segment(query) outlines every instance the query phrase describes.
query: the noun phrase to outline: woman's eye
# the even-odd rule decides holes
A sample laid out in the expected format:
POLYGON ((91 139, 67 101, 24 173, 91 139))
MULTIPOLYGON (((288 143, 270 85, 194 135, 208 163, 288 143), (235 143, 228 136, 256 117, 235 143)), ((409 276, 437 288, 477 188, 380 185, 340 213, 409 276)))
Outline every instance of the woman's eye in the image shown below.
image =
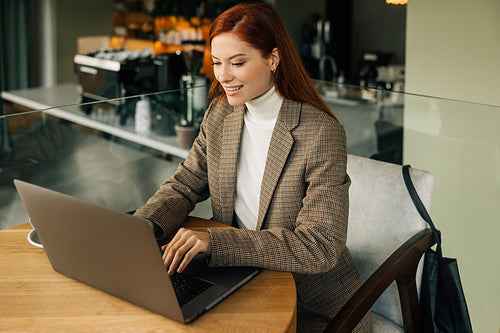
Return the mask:
MULTIPOLYGON (((235 67, 240 67, 244 65, 246 63, 242 62, 239 62, 235 63, 230 64, 235 67)), ((221 66, 222 64, 222 62, 218 61, 213 61, 212 64, 212 66, 221 66)))

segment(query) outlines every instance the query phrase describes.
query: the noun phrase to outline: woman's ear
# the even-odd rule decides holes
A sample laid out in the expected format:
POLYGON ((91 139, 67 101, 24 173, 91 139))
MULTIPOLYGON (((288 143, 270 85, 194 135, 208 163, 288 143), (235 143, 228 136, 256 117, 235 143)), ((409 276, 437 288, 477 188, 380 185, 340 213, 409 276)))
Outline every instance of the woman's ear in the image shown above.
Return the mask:
POLYGON ((272 71, 275 72, 280 62, 280 57, 279 52, 277 48, 275 48, 272 50, 271 57, 272 62, 271 65, 272 71))

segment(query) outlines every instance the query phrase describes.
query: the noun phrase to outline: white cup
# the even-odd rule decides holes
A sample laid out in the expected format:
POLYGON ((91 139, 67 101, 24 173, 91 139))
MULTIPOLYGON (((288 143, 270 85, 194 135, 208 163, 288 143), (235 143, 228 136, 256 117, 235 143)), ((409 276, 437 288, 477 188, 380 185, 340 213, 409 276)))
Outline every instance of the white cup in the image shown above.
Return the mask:
POLYGON ((31 219, 30 221, 30 224, 33 228, 29 233, 27 237, 28 242, 32 245, 39 248, 43 248, 43 246, 40 241, 39 238, 39 237, 36 231, 31 223, 31 219))

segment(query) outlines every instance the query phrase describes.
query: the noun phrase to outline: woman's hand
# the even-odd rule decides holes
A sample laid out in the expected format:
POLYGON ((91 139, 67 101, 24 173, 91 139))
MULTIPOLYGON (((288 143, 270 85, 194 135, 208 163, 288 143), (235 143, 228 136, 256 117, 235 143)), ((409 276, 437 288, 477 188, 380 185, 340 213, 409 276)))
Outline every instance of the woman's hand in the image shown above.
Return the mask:
POLYGON ((163 259, 165 265, 168 269, 168 274, 172 276, 176 270, 180 274, 187 266, 196 254, 203 253, 208 256, 210 255, 211 251, 210 236, 208 232, 202 232, 181 228, 173 238, 171 242, 161 247, 163 252, 164 250, 163 259))

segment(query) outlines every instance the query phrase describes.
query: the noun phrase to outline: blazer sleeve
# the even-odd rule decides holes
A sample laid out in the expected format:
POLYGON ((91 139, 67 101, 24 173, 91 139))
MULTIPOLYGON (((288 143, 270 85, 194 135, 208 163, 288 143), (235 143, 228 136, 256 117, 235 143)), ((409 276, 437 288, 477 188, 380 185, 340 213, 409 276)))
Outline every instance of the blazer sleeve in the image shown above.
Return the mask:
POLYGON ((253 266, 267 269, 312 274, 329 271, 345 257, 348 213, 348 192, 350 180, 346 172, 347 155, 345 133, 341 124, 336 121, 325 122, 321 130, 316 134, 308 150, 304 179, 300 180, 280 180, 290 182, 289 186, 293 188, 293 182, 306 182, 306 193, 299 205, 303 205, 291 227, 273 227, 257 231, 236 229, 209 229, 212 245, 212 252, 208 263, 213 266, 253 266))
MULTIPOLYGON (((137 209, 137 211, 133 214, 141 216, 156 224, 161 230, 157 235, 158 240, 164 238, 170 235, 181 226, 189 213, 197 203, 203 201, 209 197, 207 174, 206 151, 206 133, 202 122, 199 134, 195 140, 186 160, 179 165, 174 174, 165 180, 156 192, 144 205, 137 209)), ((212 104, 205 113, 205 119, 212 108, 212 104)), ((155 227, 155 232, 159 229, 155 227)))

